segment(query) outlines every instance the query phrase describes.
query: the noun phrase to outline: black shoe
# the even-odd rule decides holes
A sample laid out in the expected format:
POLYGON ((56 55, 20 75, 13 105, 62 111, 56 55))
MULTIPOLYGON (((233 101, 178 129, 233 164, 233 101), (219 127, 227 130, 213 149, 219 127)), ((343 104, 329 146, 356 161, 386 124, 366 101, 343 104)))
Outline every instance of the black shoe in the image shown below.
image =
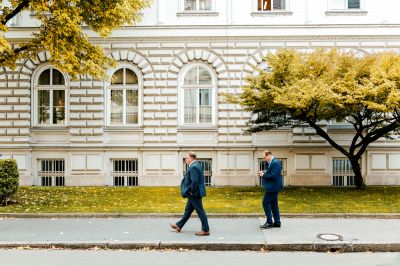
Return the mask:
POLYGON ((280 228, 281 227, 281 223, 274 223, 273 222, 272 227, 280 228))
POLYGON ((266 229, 274 227, 273 226, 273 224, 268 223, 264 223, 266 224, 260 226, 261 229, 266 229))

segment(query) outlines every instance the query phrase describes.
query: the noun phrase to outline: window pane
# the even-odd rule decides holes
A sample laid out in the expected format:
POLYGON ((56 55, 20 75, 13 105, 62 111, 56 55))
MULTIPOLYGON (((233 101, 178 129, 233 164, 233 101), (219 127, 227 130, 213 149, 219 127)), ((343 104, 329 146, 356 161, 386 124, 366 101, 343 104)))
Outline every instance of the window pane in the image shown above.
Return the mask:
POLYGON ((264 11, 268 10, 267 11, 271 10, 271 1, 273 0, 259 0, 258 3, 258 10, 260 11, 264 11))
POLYGON ((38 82, 39 85, 50 85, 50 69, 47 69, 45 70, 40 74, 38 82))
POLYGON ((191 69, 186 75, 184 80, 184 84, 186 85, 197 84, 197 67, 195 67, 191 69))
POLYGON ((55 69, 53 69, 52 72, 52 85, 63 85, 65 84, 64 79, 64 78, 61 72, 55 69))
POLYGON ((200 89, 199 92, 199 97, 200 113, 199 122, 202 123, 212 123, 212 115, 211 96, 211 90, 209 89, 200 89))
POLYGON ((184 91, 184 123, 192 124, 196 123, 197 114, 196 113, 196 94, 197 90, 187 89, 185 90, 184 91))
POLYGON ((65 118, 65 91, 63 90, 54 90, 53 93, 53 124, 64 124, 65 118))
POLYGON ((50 91, 46 90, 39 90, 38 93, 38 123, 41 124, 46 124, 50 123, 50 91))
POLYGON ((285 0, 273 0, 273 9, 285 9, 285 0))
POLYGON ((192 11, 197 10, 196 5, 196 0, 185 0, 184 6, 184 10, 187 11, 192 11))
POLYGON ((111 82, 113 84, 123 84, 123 69, 120 69, 118 70, 113 74, 111 82))
POLYGON ((132 70, 128 69, 124 70, 126 71, 126 77, 125 81, 126 83, 124 84, 138 84, 138 80, 136 75, 132 70))
POLYGON ((199 10, 211 10, 211 0, 200 0, 199 2, 200 8, 199 6, 199 10))
POLYGON ((128 124, 137 124, 138 122, 138 91, 136 90, 127 90, 126 93, 126 98, 127 96, 126 103, 127 104, 126 111, 126 117, 127 115, 126 122, 128 124))
POLYGON ((199 68, 199 84, 212 84, 211 79, 211 77, 208 71, 202 68, 199 68))
POLYGON ((346 1, 347 0, 331 0, 332 2, 332 9, 336 9, 341 10, 346 9, 345 5, 346 1))
POLYGON ((348 0, 348 8, 351 9, 360 9, 360 0, 348 0))
POLYGON ((111 115, 110 120, 111 124, 122 124, 123 122, 123 91, 121 90, 111 90, 111 115))

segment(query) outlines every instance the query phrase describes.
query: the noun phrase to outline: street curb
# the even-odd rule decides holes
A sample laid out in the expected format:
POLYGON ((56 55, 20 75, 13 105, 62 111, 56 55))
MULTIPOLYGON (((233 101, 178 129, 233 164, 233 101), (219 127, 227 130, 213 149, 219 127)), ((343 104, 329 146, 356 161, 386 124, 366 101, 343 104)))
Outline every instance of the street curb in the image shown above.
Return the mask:
MULTIPOLYGON (((183 214, 167 213, 0 213, 0 218, 179 218, 183 214)), ((280 217, 287 218, 326 218, 349 219, 400 219, 400 213, 282 213, 280 217)), ((209 213, 207 217, 214 218, 243 218, 264 217, 264 213, 209 213)), ((196 214, 192 215, 196 217, 196 214)))
POLYGON ((29 243, 4 243, 0 244, 0 249, 36 249, 45 250, 52 249, 59 250, 163 250, 184 250, 219 251, 259 251, 263 252, 267 251, 292 252, 327 252, 342 253, 365 252, 400 252, 400 243, 372 244, 353 244, 349 243, 317 244, 304 244, 300 243, 292 244, 277 244, 233 243, 164 243, 160 242, 158 243, 29 243))

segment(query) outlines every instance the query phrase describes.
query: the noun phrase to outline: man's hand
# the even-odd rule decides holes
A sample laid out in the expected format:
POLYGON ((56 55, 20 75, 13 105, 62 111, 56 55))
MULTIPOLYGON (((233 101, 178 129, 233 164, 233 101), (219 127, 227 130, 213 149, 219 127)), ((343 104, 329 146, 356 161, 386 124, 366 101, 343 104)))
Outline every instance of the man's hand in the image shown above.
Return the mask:
POLYGON ((264 175, 264 172, 260 171, 258 171, 257 174, 260 178, 261 177, 264 175))

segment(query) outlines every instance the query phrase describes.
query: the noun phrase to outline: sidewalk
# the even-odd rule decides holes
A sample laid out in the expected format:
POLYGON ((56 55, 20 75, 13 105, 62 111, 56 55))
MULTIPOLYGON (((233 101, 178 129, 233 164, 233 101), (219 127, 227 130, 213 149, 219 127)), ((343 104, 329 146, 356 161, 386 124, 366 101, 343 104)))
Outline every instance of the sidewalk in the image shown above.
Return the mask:
POLYGON ((193 234, 200 229, 200 222, 197 217, 192 217, 180 233, 176 233, 169 227, 169 223, 175 223, 178 218, 154 217, 145 218, 0 218, 0 248, 24 247, 37 248, 94 249, 183 249, 210 250, 260 250, 283 251, 325 251, 352 252, 371 251, 376 252, 393 251, 400 252, 400 219, 376 219, 366 218, 362 219, 346 218, 282 218, 282 228, 262 230, 258 226, 266 221, 263 217, 232 218, 210 218, 209 222, 211 230, 211 236, 199 237, 193 234))

